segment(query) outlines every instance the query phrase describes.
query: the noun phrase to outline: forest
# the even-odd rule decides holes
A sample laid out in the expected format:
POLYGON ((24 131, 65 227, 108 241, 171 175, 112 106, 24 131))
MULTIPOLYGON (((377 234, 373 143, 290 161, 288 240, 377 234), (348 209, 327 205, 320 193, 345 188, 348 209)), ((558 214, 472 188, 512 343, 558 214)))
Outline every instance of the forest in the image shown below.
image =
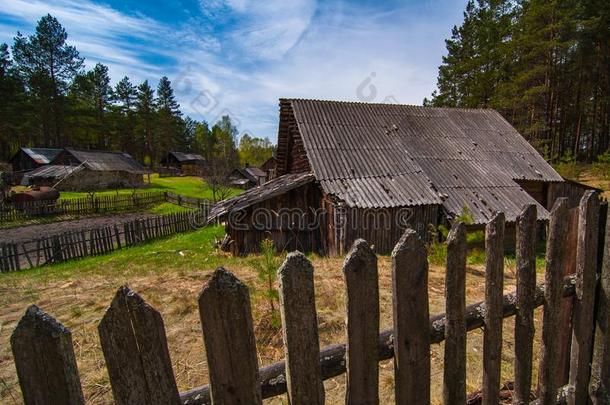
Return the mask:
POLYGON ((108 67, 98 62, 91 70, 85 70, 85 62, 75 47, 69 45, 67 32, 55 17, 48 14, 39 20, 34 33, 28 37, 18 32, 11 47, 5 43, 0 46, 0 160, 8 160, 20 146, 43 147, 72 147, 103 150, 122 150, 151 166, 155 165, 168 150, 201 153, 209 162, 218 161, 230 169, 247 162, 253 165, 260 165, 272 154, 273 145, 269 139, 253 137, 247 134, 238 139, 239 132, 228 116, 223 116, 218 122, 211 124, 194 120, 182 113, 169 79, 162 76, 156 85, 146 80, 138 84, 123 76, 113 87, 108 67))
POLYGON ((495 0, 470 0, 466 6, 462 24, 453 28, 451 38, 446 40, 447 53, 443 58, 438 73, 437 88, 430 99, 425 99, 423 104, 435 106, 496 109, 549 160, 554 163, 575 160, 585 162, 610 160, 610 0, 525 0, 517 1, 495 0))

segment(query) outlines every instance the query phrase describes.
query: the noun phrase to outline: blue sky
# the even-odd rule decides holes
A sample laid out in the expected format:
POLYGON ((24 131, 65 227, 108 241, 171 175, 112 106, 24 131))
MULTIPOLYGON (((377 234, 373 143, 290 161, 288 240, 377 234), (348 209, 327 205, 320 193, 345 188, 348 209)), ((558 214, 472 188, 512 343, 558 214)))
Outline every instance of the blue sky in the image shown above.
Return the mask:
POLYGON ((445 51, 444 41, 450 34, 452 26, 461 22, 465 0, 414 1, 274 0, 265 1, 241 0, 90 1, 86 0, 2 0, 0 11, 0 42, 12 43, 12 39, 18 30, 25 34, 32 33, 37 20, 47 13, 55 15, 68 31, 70 44, 74 45, 86 59, 87 69, 99 62, 108 65, 114 83, 127 74, 135 84, 147 79, 155 85, 161 76, 167 75, 172 81, 183 112, 191 117, 213 123, 222 115, 229 114, 236 122, 241 132, 277 139, 278 99, 284 97, 418 104, 435 89, 437 68, 445 51))

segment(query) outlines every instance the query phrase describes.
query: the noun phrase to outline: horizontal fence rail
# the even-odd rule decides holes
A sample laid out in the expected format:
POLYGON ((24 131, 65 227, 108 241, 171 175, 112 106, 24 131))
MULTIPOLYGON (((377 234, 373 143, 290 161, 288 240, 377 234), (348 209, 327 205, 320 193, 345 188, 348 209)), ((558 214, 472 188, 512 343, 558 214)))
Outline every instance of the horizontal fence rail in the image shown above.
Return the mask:
MULTIPOLYGON (((566 229, 568 208, 565 199, 558 201, 552 211, 548 231, 545 282, 536 286, 536 262, 529 242, 535 240, 536 206, 526 207, 517 222, 517 292, 502 295, 504 217, 499 213, 486 228, 485 301, 465 306, 466 240, 462 224, 454 224, 449 238, 445 295, 450 312, 429 317, 427 252, 422 241, 409 229, 392 252, 393 329, 379 332, 377 260, 366 241, 356 240, 343 265, 346 294, 346 344, 331 345, 320 350, 312 264, 299 252, 289 254, 278 272, 281 317, 285 360, 259 369, 248 288, 227 269, 218 268, 203 286, 199 298, 199 310, 211 385, 178 394, 161 315, 130 288, 121 286, 99 325, 100 340, 116 404, 147 404, 159 401, 171 404, 261 404, 263 399, 286 393, 291 404, 321 404, 325 402, 323 380, 346 373, 346 403, 379 404, 378 361, 394 358, 395 399, 398 404, 430 403, 430 344, 445 341, 445 368, 451 371, 443 380, 443 395, 447 405, 466 399, 466 344, 468 331, 483 327, 484 341, 482 391, 483 403, 498 404, 500 356, 503 350, 501 337, 502 319, 515 315, 515 385, 514 404, 527 404, 536 384, 532 381, 533 309, 543 305, 544 311, 541 362, 543 368, 538 377, 537 403, 607 404, 610 397, 610 351, 608 298, 610 293, 610 221, 601 221, 598 196, 587 192, 579 207, 578 230, 566 229), (546 316, 551 311, 561 314, 565 302, 572 301, 571 354, 568 360, 569 380, 563 380, 556 342, 566 327, 559 316, 546 316), (567 259, 566 233, 578 231, 575 274, 565 277, 561 267, 567 259), (600 299, 590 303, 598 288, 600 299)), ((40 309, 32 305, 21 320, 10 338, 22 393, 28 404, 52 397, 55 403, 82 404, 83 398, 70 331, 40 309), (50 370, 59 377, 49 380, 38 370, 50 370)))
POLYGON ((155 216, 126 222, 111 226, 67 232, 47 237, 16 243, 0 243, 0 272, 18 271, 24 268, 36 267, 94 255, 106 254, 125 247, 129 247, 172 235, 197 229, 202 220, 207 217, 207 212, 192 211, 186 212, 155 216))

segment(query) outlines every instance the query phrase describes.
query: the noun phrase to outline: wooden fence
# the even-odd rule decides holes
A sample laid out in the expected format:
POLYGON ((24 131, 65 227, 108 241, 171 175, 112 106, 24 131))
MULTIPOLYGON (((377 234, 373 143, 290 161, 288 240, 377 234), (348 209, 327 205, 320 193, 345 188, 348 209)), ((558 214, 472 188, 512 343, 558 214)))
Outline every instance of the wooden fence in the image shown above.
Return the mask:
POLYGON ((177 205, 192 209, 200 210, 209 212, 212 206, 212 202, 208 200, 204 199, 195 198, 182 196, 183 195, 175 194, 170 192, 166 192, 165 197, 166 201, 177 205))
POLYGON ((14 221, 52 215, 81 215, 113 212, 127 210, 139 209, 152 206, 166 201, 165 193, 161 192, 149 192, 145 193, 138 193, 131 195, 117 195, 107 196, 87 197, 54 201, 35 201, 22 203, 18 205, 8 204, 0 205, 0 220, 7 221, 14 221))
POLYGON ((69 232, 19 243, 0 243, 0 272, 17 271, 23 268, 34 267, 89 256, 109 253, 117 249, 135 245, 171 235, 196 229, 207 216, 206 212, 193 211, 163 215, 131 221, 118 225, 69 232))
MULTIPOLYGON (((565 401, 571 404, 607 404, 610 397, 610 236, 610 221, 599 230, 600 205, 596 196, 587 192, 580 205, 575 274, 564 278, 563 271, 568 253, 563 241, 569 232, 566 199, 559 200, 551 212, 547 245, 547 264, 544 284, 536 285, 535 235, 536 207, 526 207, 517 222, 517 291, 503 296, 503 257, 504 215, 498 214, 486 227, 485 302, 465 306, 466 234, 463 224, 455 224, 448 239, 445 289, 446 313, 430 317, 428 305, 428 266, 425 247, 414 231, 406 231, 392 252, 393 329, 380 332, 377 258, 366 241, 357 240, 345 260, 343 271, 346 288, 346 344, 319 348, 312 265, 300 252, 290 253, 278 272, 285 360, 259 369, 248 288, 228 271, 220 267, 205 284, 199 297, 199 309, 211 385, 180 393, 175 382, 163 321, 159 313, 128 287, 120 288, 99 325, 99 336, 116 404, 260 404, 264 398, 286 393, 291 404, 324 404, 323 380, 347 372, 345 397, 348 404, 379 404, 379 361, 394 357, 396 404, 426 404, 430 402, 430 344, 445 341, 443 392, 444 404, 464 404, 466 400, 466 332, 484 328, 482 404, 498 404, 502 343, 502 319, 515 315, 515 375, 513 404, 528 404, 533 386, 532 373, 534 327, 533 308, 544 305, 540 372, 538 376, 538 403, 547 405, 565 401), (561 321, 562 308, 568 300, 573 302, 568 381, 561 379, 560 335, 566 324, 561 321), (598 246, 605 246, 602 266, 598 246)), ((84 404, 70 331, 34 305, 27 310, 10 339, 21 389, 26 403, 84 404)))

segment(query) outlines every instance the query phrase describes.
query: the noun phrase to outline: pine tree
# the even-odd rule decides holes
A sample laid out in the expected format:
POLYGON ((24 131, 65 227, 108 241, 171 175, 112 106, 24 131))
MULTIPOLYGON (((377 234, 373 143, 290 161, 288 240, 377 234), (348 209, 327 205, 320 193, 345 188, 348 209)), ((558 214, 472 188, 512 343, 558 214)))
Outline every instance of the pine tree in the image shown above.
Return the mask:
POLYGON ((138 86, 138 91, 136 105, 137 128, 138 134, 138 139, 143 146, 141 158, 142 162, 148 159, 149 166, 152 167, 156 158, 157 149, 154 140, 153 126, 154 126, 155 113, 154 92, 148 83, 148 81, 145 81, 138 86))
POLYGON ((66 43, 68 35, 57 19, 48 14, 38 21, 35 34, 26 38, 18 32, 12 49, 16 68, 27 84, 30 91, 30 95, 36 102, 43 131, 43 141, 45 146, 61 145, 63 141, 63 127, 65 94, 70 84, 77 74, 81 72, 83 65, 83 60, 76 49, 66 43))
POLYGON ((162 150, 168 150, 177 145, 184 145, 185 141, 182 138, 184 134, 179 105, 175 98, 171 84, 168 78, 164 76, 161 78, 157 88, 157 96, 155 100, 155 104, 157 109, 157 120, 156 133, 157 143, 162 150))
POLYGON ((135 109, 137 101, 138 91, 136 87, 132 84, 127 76, 126 76, 118 82, 114 90, 114 103, 113 114, 115 117, 113 120, 114 124, 115 138, 118 144, 118 149, 125 151, 133 156, 142 156, 143 154, 139 149, 135 138, 136 118, 135 109))

